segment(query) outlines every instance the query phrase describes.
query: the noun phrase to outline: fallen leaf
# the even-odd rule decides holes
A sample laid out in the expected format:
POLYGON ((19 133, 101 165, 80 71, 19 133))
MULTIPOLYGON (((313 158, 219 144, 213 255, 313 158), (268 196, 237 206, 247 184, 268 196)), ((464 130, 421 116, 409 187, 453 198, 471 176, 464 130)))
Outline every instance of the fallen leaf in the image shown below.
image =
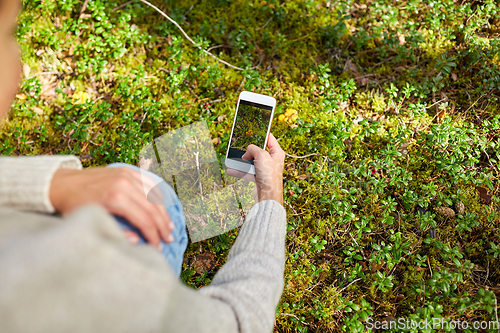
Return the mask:
POLYGON ((408 154, 408 150, 407 149, 409 145, 409 143, 408 142, 404 142, 406 143, 402 143, 399 147, 399 150, 402 155, 405 156, 408 154))
POLYGON ((16 98, 20 100, 26 100, 27 98, 28 97, 24 94, 20 94, 16 95, 16 98))
POLYGON ((337 257, 331 254, 327 253, 320 253, 319 256, 327 259, 336 259, 337 257))
POLYGON ((194 257, 193 267, 196 271, 198 274, 202 274, 206 271, 211 269, 216 266, 215 265, 214 255, 208 252, 205 252, 194 257))
POLYGON ((304 180, 308 178, 310 176, 307 174, 303 174, 299 176, 298 179, 300 180, 304 180))
POLYGON ((217 123, 221 123, 225 120, 226 116, 227 115, 220 115, 217 119, 217 123))
POLYGON ((142 156, 139 162, 140 168, 145 170, 148 171, 150 170, 153 163, 153 159, 146 159, 143 157, 142 156))
POLYGON ((405 40, 405 36, 402 34, 398 34, 399 44, 399 45, 403 46, 404 45, 406 41, 405 40))
POLYGON ((443 106, 442 106, 438 109, 437 116, 437 121, 440 125, 444 119, 445 118, 447 113, 446 112, 446 108, 443 106))
POLYGON ((358 66, 352 62, 350 61, 352 60, 348 59, 345 65, 345 70, 353 73, 358 74, 359 72, 358 66))
POLYGON ((424 271, 427 269, 423 267, 416 267, 416 269, 415 267, 416 271, 424 271))
POLYGON ((457 76, 455 73, 452 73, 451 76, 453 81, 457 81, 458 77, 457 76))
POLYGON ((485 204, 490 204, 491 202, 491 195, 488 195, 488 191, 484 188, 480 187, 476 187, 476 188, 479 192, 480 197, 483 199, 485 204))
POLYGON ((375 273, 375 272, 380 270, 383 267, 384 263, 383 261, 381 264, 372 263, 371 273, 375 273))
POLYGON ((368 268, 367 264, 363 261, 361 261, 360 264, 362 268, 362 270, 363 272, 368 270, 368 268))
POLYGON ((221 141, 219 137, 215 138, 213 138, 212 141, 212 143, 216 145, 220 144, 221 141))
POLYGON ((23 73, 25 78, 29 77, 30 73, 30 69, 31 70, 29 65, 25 64, 23 66, 23 73))
POLYGON ((345 139, 343 142, 348 152, 350 152, 352 148, 352 140, 350 139, 345 139))
POLYGON ((56 75, 43 75, 39 77, 39 79, 42 84, 42 91, 40 95, 46 98, 53 98, 57 96, 56 91, 55 91, 57 87, 58 83, 58 79, 56 75))
POLYGON ((36 114, 41 115, 45 114, 44 113, 43 109, 42 109, 38 107, 34 107, 33 110, 36 114))
POLYGON ((368 84, 369 80, 369 79, 365 77, 360 77, 362 78, 357 78, 358 83, 362 86, 366 86, 368 84))
POLYGON ((406 71, 407 69, 407 67, 405 66, 398 66, 394 68, 395 71, 399 73, 402 73, 406 71))

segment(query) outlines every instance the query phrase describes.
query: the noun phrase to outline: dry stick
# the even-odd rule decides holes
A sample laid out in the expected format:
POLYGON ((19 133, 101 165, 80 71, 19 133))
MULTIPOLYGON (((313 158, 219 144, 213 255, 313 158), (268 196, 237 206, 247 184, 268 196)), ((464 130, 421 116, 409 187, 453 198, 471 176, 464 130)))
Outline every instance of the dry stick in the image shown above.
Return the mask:
POLYGON ((303 156, 297 156, 291 155, 285 152, 285 155, 291 158, 293 158, 300 159, 309 157, 314 156, 320 156, 326 158, 324 157, 328 158, 325 156, 320 154, 314 153, 303 156))
POLYGON ((85 0, 81 8, 79 18, 81 19, 83 15, 83 14, 85 11, 88 4, 88 1, 90 0, 85 0))
MULTIPOLYGON (((493 294, 495 298, 495 313, 496 319, 497 325, 499 321, 498 314, 498 307, 496 295, 493 292, 493 294)), ((498 332, 500 332, 500 326, 497 331, 498 332)))
POLYGON ((292 209, 296 216, 300 216, 299 215, 296 210, 295 210, 291 204, 286 201, 284 201, 285 204, 292 209))
POLYGON ((343 288, 331 297, 332 298, 336 296, 346 289, 353 284, 358 281, 362 279, 361 278, 357 278, 359 279, 356 279, 350 283, 350 284, 343 288))
POLYGON ((199 152, 195 152, 194 154, 196 159, 196 166, 198 175, 198 179, 200 192, 200 197, 203 202, 203 195, 201 179, 200 169, 199 162, 199 152))
POLYGON ((293 317, 303 324, 306 325, 307 325, 307 323, 303 321, 302 321, 295 315, 294 314, 280 313, 280 315, 286 316, 293 317))
MULTIPOLYGON (((199 49, 204 53, 210 56, 216 60, 232 68, 237 70, 244 71, 245 69, 235 66, 217 57, 211 53, 206 50, 203 49, 192 40, 178 23, 167 15, 157 7, 145 0, 138 0, 154 9, 168 20, 178 28, 182 33, 193 45, 199 49)), ((249 69, 253 69, 257 67, 253 67, 249 69)))
POLYGON ((36 73, 26 78, 26 79, 30 79, 33 78, 37 76, 46 75, 60 75, 63 73, 57 72, 38 72, 40 73, 36 73))
POLYGON ((121 9, 125 7, 129 4, 135 1, 133 0, 131 1, 129 1, 113 9, 112 12, 114 12, 121 9))

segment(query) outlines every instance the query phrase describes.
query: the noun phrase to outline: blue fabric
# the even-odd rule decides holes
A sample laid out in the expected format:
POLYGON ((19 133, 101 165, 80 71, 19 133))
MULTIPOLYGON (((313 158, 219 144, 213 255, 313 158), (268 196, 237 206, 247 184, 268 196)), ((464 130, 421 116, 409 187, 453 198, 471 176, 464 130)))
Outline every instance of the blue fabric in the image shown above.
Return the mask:
MULTIPOLYGON (((114 163, 107 166, 112 168, 121 167, 128 167, 134 170, 147 173, 154 181, 158 183, 163 194, 164 205, 175 227, 171 234, 174 236, 174 242, 168 244, 162 241, 163 248, 162 252, 168 262, 177 276, 180 276, 182 268, 183 256, 187 246, 188 240, 186 229, 186 223, 181 204, 175 192, 170 185, 158 176, 150 172, 145 171, 135 166, 123 163, 114 163)), ((133 226, 126 220, 122 217, 116 215, 115 218, 121 227, 136 232, 140 237, 140 244, 147 244, 143 236, 138 229, 133 226)))

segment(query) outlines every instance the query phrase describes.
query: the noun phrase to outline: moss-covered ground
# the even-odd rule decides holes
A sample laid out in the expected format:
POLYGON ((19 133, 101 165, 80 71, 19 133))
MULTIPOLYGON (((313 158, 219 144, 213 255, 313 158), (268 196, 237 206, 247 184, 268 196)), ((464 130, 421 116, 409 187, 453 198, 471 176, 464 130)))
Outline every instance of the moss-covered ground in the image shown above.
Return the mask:
MULTIPOLYGON (((199 120, 207 121, 218 153, 225 155, 238 94, 244 89, 274 96, 278 102, 272 131, 289 156, 285 162, 285 205, 288 215, 287 255, 284 292, 277 311, 275 332, 362 332, 370 329, 370 321, 402 319, 497 320, 500 291, 500 185, 499 181, 500 89, 500 5, 499 1, 391 0, 329 1, 295 0, 246 1, 213 0, 153 1, 172 18, 203 48, 245 71, 229 68, 193 46, 174 25, 138 1, 78 0, 25 0, 17 36, 23 53, 24 77, 9 119, 0 126, 0 153, 4 155, 76 154, 87 167, 120 161, 136 164, 141 147, 159 135, 199 120)), ((182 279, 194 288, 208 284, 224 260, 238 230, 188 246, 182 279)))

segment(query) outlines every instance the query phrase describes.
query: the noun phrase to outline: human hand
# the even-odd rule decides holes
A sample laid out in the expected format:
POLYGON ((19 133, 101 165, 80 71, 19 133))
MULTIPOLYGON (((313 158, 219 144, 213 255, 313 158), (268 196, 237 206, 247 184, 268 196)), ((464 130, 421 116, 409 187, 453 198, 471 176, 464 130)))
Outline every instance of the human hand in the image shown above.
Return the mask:
POLYGON ((257 194, 257 201, 274 200, 283 205, 283 169, 285 154, 274 136, 270 133, 267 145, 268 151, 262 149, 253 144, 249 145, 245 154, 241 157, 246 160, 254 159, 255 175, 228 168, 227 173, 231 176, 241 178, 255 182, 257 194))
MULTIPOLYGON (((150 179, 145 177, 138 172, 126 167, 110 168, 97 167, 81 170, 61 169, 57 170, 52 180, 50 190, 50 199, 55 209, 63 215, 69 214, 81 206, 94 203, 102 206, 111 213, 123 217, 138 229, 139 229, 148 242, 157 247, 161 247, 160 238, 169 244, 174 240, 171 232, 174 226, 164 206, 151 204, 146 197, 144 187, 154 188, 154 195, 161 196, 161 191, 154 187, 154 181, 150 180, 151 184, 142 184, 150 179)), ((128 239, 133 243, 139 242, 139 237, 134 232, 126 230, 125 233, 128 239)), ((155 202, 163 202, 156 198, 155 202)))

